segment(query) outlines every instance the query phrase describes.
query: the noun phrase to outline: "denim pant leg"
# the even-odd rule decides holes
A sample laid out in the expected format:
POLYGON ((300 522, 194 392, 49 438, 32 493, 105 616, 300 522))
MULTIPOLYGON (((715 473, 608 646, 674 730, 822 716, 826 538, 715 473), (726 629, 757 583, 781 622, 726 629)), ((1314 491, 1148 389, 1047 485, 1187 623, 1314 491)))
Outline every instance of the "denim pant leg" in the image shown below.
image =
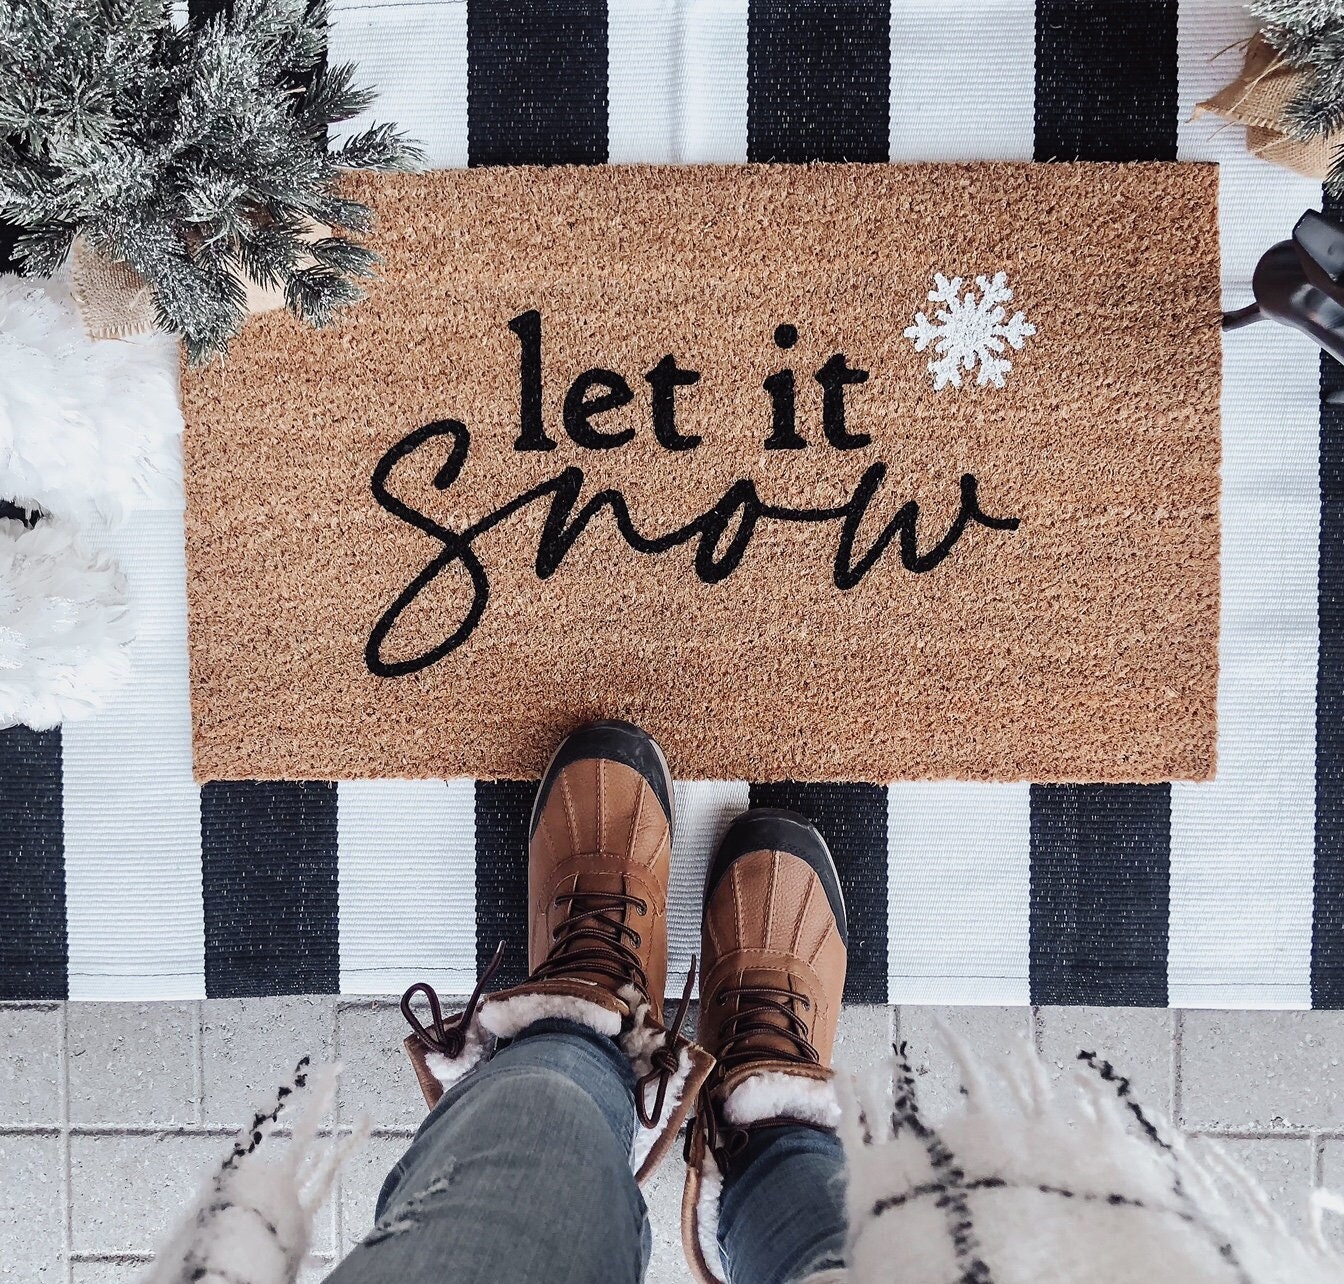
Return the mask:
POLYGON ((375 1228, 327 1279, 334 1284, 639 1284, 647 1264, 651 1240, 646 1207, 628 1165, 635 1122, 633 1068, 613 1041, 567 1020, 548 1019, 537 1022, 442 1098, 384 1184, 377 1204, 375 1228))
POLYGON ((843 1147, 836 1135, 799 1125, 783 1125, 755 1130, 745 1150, 734 1159, 725 1178, 719 1212, 718 1237, 724 1269, 730 1284, 800 1284, 815 1272, 842 1267, 847 1230, 843 1147))

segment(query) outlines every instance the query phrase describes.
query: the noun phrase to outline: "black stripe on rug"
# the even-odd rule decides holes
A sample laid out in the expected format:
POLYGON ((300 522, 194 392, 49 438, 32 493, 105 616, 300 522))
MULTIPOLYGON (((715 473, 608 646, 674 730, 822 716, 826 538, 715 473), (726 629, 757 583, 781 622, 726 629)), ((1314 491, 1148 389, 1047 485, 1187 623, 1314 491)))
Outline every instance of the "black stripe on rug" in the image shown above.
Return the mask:
POLYGON ((1035 160, 1151 161, 1176 159, 1178 114, 1177 0, 1036 0, 1036 75, 1035 160))
POLYGON ((1030 988, 1032 1004, 1165 1006, 1167 1002, 1167 963, 1170 865, 1170 789, 1168 785, 1064 785, 1032 785, 1030 827, 1030 988))
POLYGON ((468 156, 470 165, 563 164, 605 163, 608 153, 608 45, 606 4, 590 0, 533 0, 522 5, 514 0, 469 0, 467 12, 468 74, 468 156))
MULTIPOLYGON (((1317 678, 1314 897, 1311 973, 1312 1007, 1344 1009, 1344 405, 1330 405, 1323 399, 1333 392, 1344 392, 1344 367, 1323 352, 1320 357, 1320 514, 1318 580, 1319 645, 1317 678)), ((1344 203, 1325 199, 1323 209, 1337 216, 1344 214, 1344 203)))
POLYGON ((337 826, 337 786, 329 782, 222 781, 205 784, 201 797, 202 873, 205 934, 205 976, 207 997, 257 996, 296 993, 336 993, 340 983, 337 826))
POLYGON ((478 971, 484 970, 500 941, 504 943, 506 953, 494 987, 522 982, 528 973, 528 824, 538 782, 481 781, 475 787, 476 853, 476 947, 478 971))
MULTIPOLYGON (((890 4, 856 0, 820 0, 815 4, 790 0, 750 0, 748 42, 748 159, 754 162, 889 161, 890 81, 890 4)), ((886 788, 871 783, 753 783, 749 789, 752 806, 781 806, 808 816, 827 840, 839 868, 849 921, 849 959, 845 997, 853 1001, 887 1002, 888 857, 886 788)))
POLYGON ((68 992, 68 977, 62 793, 62 743, 60 729, 37 732, 22 726, 0 730, 0 1000, 65 999, 68 992))
MULTIPOLYGON (((1170 876, 1170 785, 1033 785, 1031 792, 1031 1002, 1165 1006, 1170 876)), ((1036 33, 1035 160, 1175 160, 1177 144, 1177 0, 1038 0, 1036 33)))
POLYGON ((748 160, 760 162, 856 161, 885 163, 890 157, 890 5, 872 0, 817 0, 803 4, 793 0, 750 0, 748 36, 748 160))
POLYGON ((888 987, 888 916, 887 893, 888 844, 887 790, 883 787, 859 783, 815 783, 777 782, 751 784, 749 794, 751 807, 780 807, 803 814, 821 832, 831 851, 838 870, 848 918, 848 965, 844 997, 854 1002, 886 1003, 888 987))

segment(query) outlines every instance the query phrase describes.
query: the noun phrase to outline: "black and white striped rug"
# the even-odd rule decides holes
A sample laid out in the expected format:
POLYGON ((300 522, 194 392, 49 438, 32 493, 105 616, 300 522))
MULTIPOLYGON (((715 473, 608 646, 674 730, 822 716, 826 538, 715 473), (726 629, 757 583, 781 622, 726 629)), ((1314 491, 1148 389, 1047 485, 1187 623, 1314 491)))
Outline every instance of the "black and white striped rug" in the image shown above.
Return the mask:
MULTIPOLYGON (((682 971, 697 936, 699 884, 712 840, 727 816, 750 803, 787 804, 815 818, 841 861, 852 925, 851 998, 895 1002, 1302 1006, 1344 1005, 1344 411, 1320 400, 1344 375, 1293 334, 1266 325, 1229 335, 1225 346, 1222 625, 1218 779, 1209 784, 1040 786, 954 783, 796 785, 701 782, 680 786, 672 971, 682 971)), ((431 163, 1013 159, 1208 159, 1221 161, 1221 219, 1227 303, 1243 304, 1256 257, 1322 196, 1318 185, 1248 158, 1239 130, 1192 118, 1193 105, 1236 76, 1247 20, 1235 0, 669 0, 337 0, 330 54, 382 90, 374 118, 396 120, 428 145, 431 163)), ((214 783, 200 790, 190 779, 182 514, 142 513, 106 540, 128 574, 141 616, 134 686, 103 716, 53 733, 0 732, 0 998, 156 998, 305 992, 390 992, 419 977, 462 992, 498 938, 510 942, 513 973, 524 963, 525 821, 532 786, 507 782, 214 783)))

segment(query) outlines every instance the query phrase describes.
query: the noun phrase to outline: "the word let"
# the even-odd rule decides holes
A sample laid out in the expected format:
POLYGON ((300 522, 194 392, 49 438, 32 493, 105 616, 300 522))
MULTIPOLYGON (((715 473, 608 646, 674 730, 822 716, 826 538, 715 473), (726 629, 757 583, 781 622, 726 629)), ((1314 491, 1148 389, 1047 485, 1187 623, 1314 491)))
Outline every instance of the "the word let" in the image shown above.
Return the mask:
MULTIPOLYGON (((608 431, 594 422, 601 416, 631 403, 636 395, 621 373, 598 366, 583 371, 568 387, 562 403, 563 431, 580 447, 601 451, 623 446, 635 437, 634 427, 608 431)), ((544 384, 541 313, 533 308, 513 318, 507 325, 519 341, 519 433, 513 447, 518 451, 550 451, 559 443, 546 432, 542 412, 544 384)), ((677 390, 692 387, 702 378, 699 371, 680 367, 670 352, 642 376, 651 388, 652 429, 659 444, 669 451, 689 451, 702 443, 699 435, 680 432, 676 424, 677 390)), ((846 426, 845 388, 868 381, 868 371, 848 366, 844 353, 835 353, 813 376, 823 389, 822 431, 827 443, 838 449, 855 449, 871 444, 870 434, 850 432, 846 426)), ((761 385, 771 401, 771 426, 764 448, 774 450, 804 449, 808 444, 796 425, 794 371, 786 368, 769 375, 761 385)), ((791 349, 799 338, 795 327, 785 323, 775 329, 774 342, 780 349, 791 349)))

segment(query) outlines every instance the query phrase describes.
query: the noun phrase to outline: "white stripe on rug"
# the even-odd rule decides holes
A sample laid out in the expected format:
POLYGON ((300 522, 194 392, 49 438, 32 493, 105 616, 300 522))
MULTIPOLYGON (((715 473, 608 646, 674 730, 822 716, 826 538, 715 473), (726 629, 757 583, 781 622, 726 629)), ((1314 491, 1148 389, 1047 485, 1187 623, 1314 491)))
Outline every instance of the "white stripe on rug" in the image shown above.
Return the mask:
POLYGON ((127 577, 137 624, 131 683, 95 719, 66 725, 62 730, 65 858, 70 999, 124 1000, 197 998, 205 993, 200 811, 200 791, 192 780, 183 521, 181 510, 137 513, 112 533, 91 535, 88 542, 108 548, 127 577))
POLYGON ((749 787, 746 782, 694 781, 675 783, 675 822, 668 913, 668 965, 667 994, 679 996, 685 981, 690 955, 700 953, 703 889, 709 862, 718 842, 731 820, 749 807, 749 787))
MULTIPOLYGON (((1309 1007, 1314 860, 1315 722, 1317 631, 1319 356, 1307 338, 1267 322, 1224 337, 1222 567, 1218 769, 1215 782, 1172 787, 1169 1001, 1172 1006, 1309 1007)), ((1208 117, 1192 122, 1193 106, 1237 76, 1241 54, 1234 45, 1253 29, 1241 8, 1214 0, 1183 0, 1180 9, 1180 157, 1220 162, 1224 305, 1234 307, 1250 302, 1250 275, 1261 253, 1289 232, 1301 211, 1320 205, 1320 185, 1248 156, 1242 130, 1208 117)))
POLYGON ((340 990, 346 994, 398 994, 415 981, 428 981, 443 995, 468 994, 476 982, 475 791, 473 780, 386 780, 347 781, 338 783, 340 990))
POLYGON ((1035 0, 894 0, 891 15, 890 147, 892 161, 1032 160, 1034 136, 1035 0))
POLYGON ((895 783, 888 789, 889 893, 889 1003, 1015 1005, 1030 1003, 1030 785, 940 781, 895 783))
POLYGON ((393 122, 425 149, 427 169, 466 167, 467 161, 467 5, 459 0, 440 0, 345 3, 339 0, 332 6, 327 60, 333 65, 353 61, 358 65, 354 83, 378 90, 378 96, 370 109, 342 125, 334 134, 333 142, 378 123, 393 122))
MULTIPOLYGON (((474 783, 468 780, 377 780, 338 783, 338 835, 341 992, 349 994, 398 994, 414 981, 425 980, 445 995, 468 993, 476 979, 474 783)), ((418 4, 339 3, 332 8, 329 61, 358 63, 357 82, 379 91, 373 106, 343 127, 342 136, 390 119, 425 148, 427 168, 466 167, 468 156, 467 107, 467 5, 433 0, 418 4)))
MULTIPOLYGON (((1023 1004, 1030 1002, 1030 785, 952 782, 915 782, 894 784, 889 791, 889 996, 890 1003, 1023 1004)), ((915 0, 893 5, 891 35, 891 157, 892 161, 1031 160, 1034 149, 1034 0, 915 0)))
POLYGON ((608 11, 609 69, 609 160, 613 163, 744 163, 747 155, 747 0, 610 0, 608 11))

